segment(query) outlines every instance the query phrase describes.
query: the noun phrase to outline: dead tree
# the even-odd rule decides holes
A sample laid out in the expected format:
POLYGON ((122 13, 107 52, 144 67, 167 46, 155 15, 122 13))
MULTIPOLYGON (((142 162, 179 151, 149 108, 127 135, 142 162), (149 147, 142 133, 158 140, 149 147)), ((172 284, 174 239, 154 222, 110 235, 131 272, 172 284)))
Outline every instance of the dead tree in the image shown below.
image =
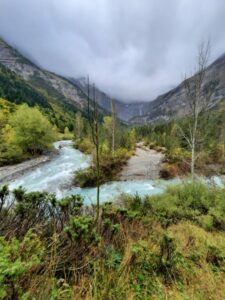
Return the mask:
POLYGON ((212 86, 206 86, 205 81, 207 65, 209 57, 210 47, 209 41, 207 44, 203 43, 199 46, 198 53, 197 64, 196 69, 194 75, 189 78, 185 78, 184 82, 185 94, 187 103, 188 113, 188 128, 184 130, 180 127, 181 134, 186 141, 191 151, 191 174, 193 180, 195 176, 195 165, 197 157, 196 154, 196 147, 199 141, 199 119, 203 112, 207 111, 210 108, 213 90, 212 86))
POLYGON ((87 79, 87 87, 88 107, 88 118, 91 130, 91 134, 93 143, 95 148, 96 164, 96 184, 97 188, 96 199, 96 221, 98 224, 100 213, 100 145, 99 118, 99 114, 98 105, 96 99, 95 86, 93 83, 93 108, 90 107, 90 89, 89 76, 87 79))
POLYGON ((116 115, 115 100, 112 99, 111 101, 111 105, 112 121, 112 153, 114 156, 115 148, 115 139, 116 123, 116 115))

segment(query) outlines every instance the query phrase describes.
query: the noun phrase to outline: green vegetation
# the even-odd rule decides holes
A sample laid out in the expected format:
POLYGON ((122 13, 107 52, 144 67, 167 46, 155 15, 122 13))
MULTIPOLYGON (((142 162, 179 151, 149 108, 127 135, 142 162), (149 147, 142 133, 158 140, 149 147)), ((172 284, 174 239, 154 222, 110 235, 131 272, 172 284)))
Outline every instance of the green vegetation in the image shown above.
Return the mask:
MULTIPOLYGON (((104 152, 101 152, 100 169, 100 184, 101 184, 118 179, 118 175, 119 171, 121 171, 122 166, 125 165, 129 157, 131 156, 132 152, 131 150, 123 148, 116 149, 113 155, 108 150, 104 152)), ((78 186, 82 187, 89 187, 96 186, 97 182, 95 165, 93 165, 88 168, 84 170, 78 170, 75 174, 75 183, 80 185, 78 186)))
MULTIPOLYGON (((164 151, 166 154, 166 160, 161 172, 161 175, 165 178, 171 178, 180 175, 185 175, 190 172, 191 152, 186 141, 181 133, 180 128, 186 128, 187 131, 189 122, 188 118, 184 118, 181 120, 174 120, 170 122, 161 124, 150 124, 136 127, 137 136, 141 139, 144 139, 146 144, 151 148, 160 151, 164 151)), ((197 151, 196 166, 197 172, 204 175, 211 175, 217 173, 222 173, 225 160, 225 106, 223 101, 220 107, 216 110, 205 113, 199 118, 198 133, 198 144, 196 144, 196 153, 197 151)))
POLYGON ((50 108, 50 106, 47 100, 39 92, 34 89, 19 76, 15 73, 9 70, 2 66, 0 66, 0 97, 6 99, 8 99, 14 103, 17 104, 27 103, 29 106, 33 106, 38 105, 45 108, 50 108))
POLYGON ((169 187, 164 194, 148 197, 142 199, 137 195, 133 197, 124 195, 114 203, 106 203, 101 205, 101 217, 97 230, 95 224, 95 207, 84 208, 82 199, 79 195, 67 197, 58 201, 54 195, 38 192, 26 193, 21 187, 13 192, 13 205, 7 206, 8 188, 3 186, 0 192, 0 218, 5 220, 0 225, 0 299, 95 299, 222 299, 224 290, 225 260, 225 190, 208 187, 198 182, 177 186, 169 187))
MULTIPOLYGON (((131 155, 134 153, 136 138, 135 130, 116 123, 111 116, 106 116, 101 124, 99 124, 99 152, 100 156, 99 167, 99 183, 101 184, 118 179, 118 174, 131 155)), ((97 179, 96 156, 90 127, 88 127, 87 120, 83 119, 80 115, 76 115, 75 136, 75 147, 81 151, 88 154, 92 154, 93 162, 91 166, 84 170, 78 170, 75 174, 75 183, 82 187, 97 186, 97 179), (80 128, 84 128, 81 132, 80 128)))
POLYGON ((0 187, 0 264, 0 300, 38 300, 49 299, 53 300, 92 299, 198 299, 223 299, 225 286, 225 190, 206 185, 196 180, 181 185, 168 187, 163 194, 145 197, 122 195, 112 203, 101 203, 100 192, 100 185, 109 181, 117 180, 120 170, 134 152, 136 141, 143 141, 151 148, 166 154, 165 161, 161 170, 161 177, 170 178, 191 173, 194 180, 195 167, 199 173, 206 175, 225 172, 225 109, 224 101, 218 109, 205 112, 202 106, 205 99, 198 96, 203 93, 201 87, 196 86, 194 95, 190 94, 194 110, 185 118, 161 124, 150 124, 134 127, 127 127, 116 119, 115 102, 111 102, 112 116, 104 116, 100 113, 95 97, 95 88, 93 84, 93 102, 89 98, 89 78, 88 82, 88 111, 85 116, 72 105, 55 89, 35 72, 29 82, 0 65, 0 127, 0 165, 11 164, 39 155, 51 150, 53 141, 57 139, 74 139, 74 146, 83 152, 92 155, 92 163, 90 167, 76 172, 74 182, 82 187, 96 186, 96 204, 86 207, 81 195, 73 195, 58 200, 54 194, 43 192, 27 192, 21 186, 10 193, 7 186, 0 187))
MULTIPOLYGON (((191 156, 191 151, 184 137, 181 133, 180 128, 188 128, 189 118, 184 118, 181 120, 174 120, 166 123, 158 124, 152 124, 137 126, 133 128, 127 127, 116 123, 114 140, 112 137, 112 127, 113 123, 112 117, 108 116, 104 118, 99 130, 100 134, 100 184, 104 183, 108 181, 116 180, 119 172, 128 159, 133 153, 136 140, 144 140, 146 145, 150 148, 165 153, 166 157, 161 169, 161 177, 167 179, 173 178, 179 176, 184 176, 190 174, 191 156), (112 147, 112 140, 116 141, 114 147, 112 147)), ((199 119, 198 132, 198 139, 199 143, 196 143, 196 159, 195 164, 198 174, 209 176, 215 174, 223 174, 225 161, 225 109, 223 101, 220 108, 209 113, 202 114, 199 119)), ((75 179, 75 183, 80 185, 81 187, 96 186, 96 161, 91 133, 86 120, 79 116, 76 120, 77 126, 73 129, 80 134, 76 135, 75 147, 85 153, 92 154, 93 158, 93 165, 87 169, 76 172, 75 179)))
POLYGON ((49 149, 54 139, 52 127, 49 121, 41 113, 37 108, 30 108, 26 105, 22 105, 9 119, 9 123, 15 131, 15 143, 21 148, 24 153, 29 153, 34 154, 43 153, 44 150, 49 149))
POLYGON ((54 133, 52 126, 46 117, 36 108, 30 108, 26 105, 17 106, 15 105, 11 105, 7 106, 7 101, 1 99, 0 102, 1 106, 4 107, 0 112, 0 165, 14 163, 33 156, 39 154, 41 154, 45 151, 50 149, 52 144, 56 137, 56 133, 54 133))
POLYGON ((91 167, 76 172, 74 182, 82 187, 97 186, 96 203, 90 207, 86 207, 80 194, 59 199, 53 194, 45 192, 35 192, 27 193, 21 186, 10 193, 7 186, 0 187, 0 219, 5 221, 0 222, 0 300, 49 299, 55 300, 84 299, 223 299, 225 286, 225 190, 205 185, 197 181, 167 188, 163 194, 145 197, 122 195, 112 203, 101 203, 99 186, 105 182, 117 180, 120 170, 134 152, 136 141, 144 141, 151 148, 165 153, 166 157, 161 172, 162 177, 169 178, 187 174, 197 166, 197 172, 208 175, 212 173, 225 173, 225 107, 223 102, 219 108, 209 112, 199 111, 194 129, 194 153, 190 146, 193 135, 190 129, 192 123, 191 116, 161 124, 150 124, 134 127, 125 126, 116 119, 115 104, 112 100, 112 115, 103 117, 94 98, 86 117, 65 101, 64 97, 45 81, 36 72, 28 83, 19 76, 0 65, 0 127, 0 165, 11 164, 42 154, 51 149, 53 141, 57 139, 74 139, 75 147, 85 153, 93 155, 91 167))
POLYGON ((71 132, 73 129, 74 119, 74 115, 77 110, 74 106, 67 103, 65 101, 54 89, 49 86, 44 86, 38 83, 37 79, 36 85, 32 82, 28 82, 24 80, 20 76, 15 73, 4 67, 0 64, 0 98, 6 99, 12 103, 17 104, 21 104, 25 103, 31 107, 37 106, 47 117, 51 123, 59 128, 60 132, 64 132, 65 127, 68 127, 71 132))

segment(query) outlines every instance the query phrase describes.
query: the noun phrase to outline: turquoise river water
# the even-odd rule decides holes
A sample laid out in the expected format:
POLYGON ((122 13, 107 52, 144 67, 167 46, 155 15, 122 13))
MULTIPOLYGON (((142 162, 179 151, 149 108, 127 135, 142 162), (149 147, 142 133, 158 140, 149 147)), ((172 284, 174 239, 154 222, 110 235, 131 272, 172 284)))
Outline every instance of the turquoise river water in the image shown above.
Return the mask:
MULTIPOLYGON (((37 167, 33 170, 29 171, 23 175, 19 176, 14 180, 10 182, 9 187, 11 190, 19 186, 23 186, 28 191, 46 191, 54 193, 59 198, 73 194, 80 194, 84 197, 86 205, 87 204, 94 202, 96 198, 96 188, 80 188, 72 185, 74 173, 76 170, 88 167, 91 162, 91 158, 88 156, 73 148, 71 141, 59 141, 54 144, 55 148, 59 149, 59 146, 63 147, 59 150, 59 154, 50 161, 37 167)), ((153 181, 151 180, 117 181, 108 183, 101 186, 101 201, 113 201, 122 193, 131 194, 133 195, 137 193, 141 196, 157 194, 164 191, 167 185, 176 184, 182 180, 177 179, 172 181, 158 180, 153 181)), ((224 180, 218 177, 214 177, 210 179, 210 183, 222 186, 224 180)))

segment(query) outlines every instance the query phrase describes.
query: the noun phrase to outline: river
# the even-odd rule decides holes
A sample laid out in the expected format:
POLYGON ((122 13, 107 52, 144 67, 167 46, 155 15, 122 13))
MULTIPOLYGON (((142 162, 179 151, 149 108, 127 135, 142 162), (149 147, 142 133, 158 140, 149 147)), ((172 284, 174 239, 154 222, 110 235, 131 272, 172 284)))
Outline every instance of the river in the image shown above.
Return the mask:
MULTIPOLYGON (((37 167, 33 170, 27 171, 24 175, 20 175, 9 183, 10 190, 20 186, 22 186, 28 191, 46 191, 57 194, 55 195, 60 198, 73 194, 81 194, 84 198, 86 205, 94 202, 96 198, 96 188, 81 188, 73 186, 73 177, 76 170, 85 168, 89 166, 91 161, 91 157, 82 153, 78 150, 74 149, 71 141, 60 141, 53 144, 58 150, 60 145, 61 147, 58 155, 51 160, 37 167)), ((122 193, 130 194, 133 195, 137 193, 141 196, 157 194, 164 191, 166 186, 180 182, 182 180, 176 179, 171 181, 159 180, 143 180, 121 181, 117 181, 105 184, 101 186, 101 193, 100 195, 101 201, 113 201, 122 193)), ((217 176, 213 180, 214 182, 220 185, 221 181, 217 176)))

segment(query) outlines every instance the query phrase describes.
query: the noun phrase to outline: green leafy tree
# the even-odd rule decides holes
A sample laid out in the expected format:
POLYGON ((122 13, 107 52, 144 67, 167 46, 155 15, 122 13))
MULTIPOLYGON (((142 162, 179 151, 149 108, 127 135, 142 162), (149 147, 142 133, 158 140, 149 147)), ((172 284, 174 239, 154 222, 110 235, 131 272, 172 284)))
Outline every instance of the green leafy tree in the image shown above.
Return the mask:
POLYGON ((45 150, 49 149, 54 139, 54 135, 51 124, 45 116, 36 108, 30 108, 26 105, 23 105, 10 117, 9 122, 13 128, 15 132, 15 143, 22 149, 24 153, 29 153, 34 154, 41 153, 45 150))
POLYGON ((115 146, 116 130, 116 110, 115 101, 113 100, 111 100, 111 104, 112 120, 112 154, 114 154, 115 150, 115 146))
POLYGON ((3 140, 3 129, 6 123, 5 113, 4 115, 3 111, 0 110, 0 143, 2 146, 3 140))
POLYGON ((6 124, 2 131, 2 143, 0 147, 0 162, 1 160, 4 164, 13 163, 19 161, 22 156, 22 150, 16 141, 16 134, 14 129, 8 124, 6 124))
POLYGON ((19 146, 15 144, 15 132, 13 128, 8 124, 7 125, 8 119, 8 112, 7 110, 3 108, 0 112, 0 164, 5 164, 15 162, 17 162, 22 154, 22 151, 19 146))

